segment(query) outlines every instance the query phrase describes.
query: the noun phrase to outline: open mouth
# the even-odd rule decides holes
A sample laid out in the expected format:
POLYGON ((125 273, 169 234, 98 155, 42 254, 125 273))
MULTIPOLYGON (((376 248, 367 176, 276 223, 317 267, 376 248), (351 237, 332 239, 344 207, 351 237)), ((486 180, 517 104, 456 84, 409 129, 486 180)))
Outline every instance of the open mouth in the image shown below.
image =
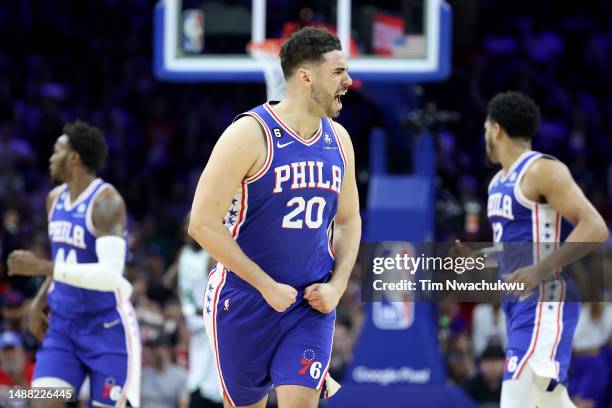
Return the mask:
POLYGON ((338 103, 338 104, 342 105, 341 98, 343 96, 346 94, 346 91, 343 91, 341 92, 337 94, 336 93, 335 99, 338 103))

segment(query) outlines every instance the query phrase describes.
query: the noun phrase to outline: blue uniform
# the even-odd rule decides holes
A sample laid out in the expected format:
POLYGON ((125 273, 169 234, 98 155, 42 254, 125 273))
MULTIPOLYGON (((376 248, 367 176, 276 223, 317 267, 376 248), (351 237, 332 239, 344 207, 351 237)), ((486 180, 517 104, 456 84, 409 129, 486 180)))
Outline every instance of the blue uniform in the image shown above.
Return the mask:
POLYGON ((227 228, 246 255, 275 280, 293 287, 299 292, 296 303, 283 313, 278 313, 269 306, 258 291, 222 265, 217 265, 210 276, 205 295, 205 318, 207 331, 216 356, 222 390, 227 399, 235 405, 249 405, 261 400, 269 391, 272 385, 300 385, 321 390, 329 366, 335 313, 325 314, 316 311, 303 299, 304 289, 315 282, 328 282, 334 266, 334 257, 331 244, 331 234, 346 165, 344 152, 331 120, 322 117, 319 129, 311 139, 304 140, 279 119, 267 103, 239 116, 250 115, 258 121, 264 132, 268 151, 266 162, 259 172, 244 180, 238 188, 224 221, 227 228))
MULTIPOLYGON (((139 406, 140 368, 140 341, 135 313, 126 294, 119 292, 105 292, 80 288, 54 280, 48 292, 48 301, 51 312, 49 326, 41 348, 37 353, 34 379, 49 377, 59 378, 80 389, 85 377, 89 375, 92 400, 108 405, 123 404, 128 398, 132 406, 139 406)), ((74 203, 70 203, 70 196, 67 185, 61 186, 59 195, 49 210, 49 236, 54 263, 98 263, 95 247, 96 231, 92 221, 92 204, 98 194, 110 185, 96 178, 74 203)))
MULTIPOLYGON (((527 363, 538 376, 551 378, 567 385, 567 373, 571 355, 571 344, 579 313, 579 302, 569 300, 574 296, 575 287, 560 275, 556 273, 556 279, 540 284, 527 299, 505 299, 502 304, 507 317, 507 327, 508 339, 504 380, 518 378, 527 363)), ((501 243, 504 247, 498 258, 501 275, 509 274, 522 267, 534 264, 555 250, 563 240, 566 233, 561 215, 548 205, 529 200, 523 193, 520 186, 521 181, 528 167, 535 161, 543 157, 541 153, 529 151, 521 155, 506 174, 502 170, 495 175, 489 186, 488 217, 491 223, 495 242, 501 243)))

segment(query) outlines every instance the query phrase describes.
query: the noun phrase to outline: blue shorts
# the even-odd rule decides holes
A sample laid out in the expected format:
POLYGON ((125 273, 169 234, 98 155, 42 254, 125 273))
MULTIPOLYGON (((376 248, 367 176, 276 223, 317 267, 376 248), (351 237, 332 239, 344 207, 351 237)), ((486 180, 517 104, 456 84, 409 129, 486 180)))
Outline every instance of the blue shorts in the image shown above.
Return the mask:
POLYGON ((91 400, 107 405, 124 404, 128 399, 132 406, 140 406, 140 363, 141 345, 135 313, 128 301, 115 308, 93 315, 89 314, 74 318, 67 318, 52 312, 50 316, 49 327, 41 347, 37 352, 34 380, 45 377, 58 378, 72 385, 78 393, 87 375, 89 377, 91 400))
POLYGON ((278 313, 268 305, 259 292, 219 264, 209 278, 205 294, 205 308, 204 313, 206 328, 216 358, 221 390, 230 403, 240 406, 253 404, 261 400, 270 390, 272 386, 297 385, 317 389, 322 389, 329 366, 335 318, 335 312, 324 314, 313 309, 303 298, 303 288, 296 288, 299 292, 296 303, 283 313, 278 313))
POLYGON ((508 341, 506 353, 506 361, 503 380, 517 379, 527 363, 538 376, 551 378, 567 386, 568 382, 568 370, 572 353, 572 339, 578 319, 580 304, 575 301, 566 301, 566 283, 558 280, 542 284, 530 300, 518 302, 503 302, 503 308, 506 315, 508 341))

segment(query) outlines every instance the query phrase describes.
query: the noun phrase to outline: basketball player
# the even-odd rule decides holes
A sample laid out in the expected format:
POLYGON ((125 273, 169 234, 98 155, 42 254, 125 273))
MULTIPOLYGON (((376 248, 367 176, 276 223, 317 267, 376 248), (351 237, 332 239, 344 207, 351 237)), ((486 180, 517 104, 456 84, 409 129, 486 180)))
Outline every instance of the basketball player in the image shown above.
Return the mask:
POLYGON ((90 379, 90 393, 93 406, 127 406, 140 406, 140 342, 136 317, 129 300, 131 285, 122 277, 126 255, 126 211, 123 199, 113 186, 95 177, 105 158, 107 147, 101 131, 80 121, 65 125, 62 135, 57 139, 50 161, 51 176, 62 184, 51 191, 47 197, 48 227, 53 262, 41 259, 30 251, 16 250, 9 255, 8 266, 10 275, 45 275, 50 283, 42 286, 45 291, 49 285, 48 304, 50 308, 49 325, 41 347, 37 353, 33 387, 72 387, 77 394, 86 376, 90 379))
POLYGON ((203 172, 194 197, 188 233, 220 262, 210 277, 205 294, 205 310, 206 328, 217 359, 217 366, 226 406, 264 407, 270 387, 275 385, 280 408, 308 408, 316 406, 327 378, 335 317, 335 308, 344 291, 357 254, 361 228, 351 140, 345 129, 331 119, 338 116, 342 107, 341 99, 352 83, 338 38, 324 30, 307 27, 293 34, 280 49, 281 66, 287 83, 286 97, 279 103, 266 103, 238 116, 219 139, 203 172))
POLYGON ((560 245, 563 238, 562 217, 575 226, 565 239, 566 243, 600 243, 608 237, 608 231, 605 222, 576 184, 566 166, 552 157, 531 150, 531 141, 538 128, 540 116, 539 109, 531 99, 517 91, 497 94, 488 104, 488 115, 484 125, 487 156, 490 161, 503 166, 489 184, 488 216, 491 223, 495 242, 508 243, 505 252, 512 249, 511 243, 523 242, 539 244, 529 244, 529 256, 524 258, 515 254, 500 254, 500 271, 507 282, 524 283, 525 289, 519 301, 504 302, 503 308, 507 316, 508 341, 501 404, 501 408, 550 407, 574 407, 567 393, 567 373, 571 355, 571 344, 579 313, 578 301, 566 302, 567 283, 554 273, 582 256, 596 246, 560 245))

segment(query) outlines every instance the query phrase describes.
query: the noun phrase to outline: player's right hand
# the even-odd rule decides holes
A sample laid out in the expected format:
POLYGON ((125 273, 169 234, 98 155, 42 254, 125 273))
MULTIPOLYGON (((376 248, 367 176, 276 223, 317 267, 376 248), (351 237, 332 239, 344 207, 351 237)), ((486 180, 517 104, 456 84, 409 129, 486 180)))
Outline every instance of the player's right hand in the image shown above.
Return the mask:
POLYGON ((24 250, 14 250, 9 255, 7 260, 8 272, 9 277, 17 275, 22 276, 36 276, 42 274, 40 260, 32 251, 24 250))
POLYGON ((268 304, 275 310, 280 313, 283 312, 293 304, 296 300, 298 293, 296 289, 288 285, 274 282, 271 286, 262 292, 262 295, 268 304))

